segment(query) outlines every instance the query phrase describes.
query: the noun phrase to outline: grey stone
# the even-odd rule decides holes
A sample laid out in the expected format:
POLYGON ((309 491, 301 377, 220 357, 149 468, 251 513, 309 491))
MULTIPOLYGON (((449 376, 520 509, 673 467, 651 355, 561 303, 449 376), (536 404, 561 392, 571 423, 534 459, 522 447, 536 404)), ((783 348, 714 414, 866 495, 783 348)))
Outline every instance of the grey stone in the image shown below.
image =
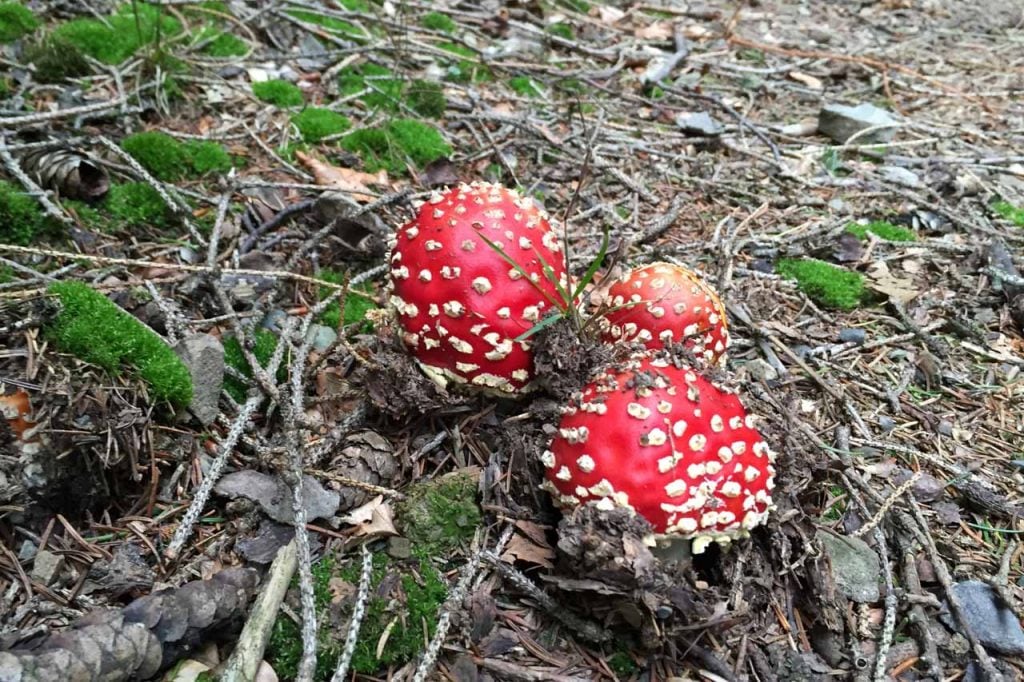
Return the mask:
POLYGON ((878 170, 886 181, 909 188, 918 188, 922 186, 921 178, 915 173, 907 169, 897 166, 881 166, 878 170))
POLYGON ((856 144, 877 144, 889 142, 893 139, 898 123, 888 112, 870 104, 862 104, 854 107, 838 104, 827 104, 819 111, 818 131, 843 145, 860 131, 879 126, 885 126, 859 136, 852 141, 856 144))
POLYGON ((854 343, 858 345, 865 343, 867 335, 865 329, 855 328, 844 328, 839 331, 838 337, 840 342, 845 343, 854 343))
POLYGON ((889 432, 895 428, 896 424, 894 419, 886 415, 881 415, 878 419, 878 424, 881 429, 886 432, 889 432))
MULTIPOLYGON (((290 488, 279 478, 251 470, 243 470, 226 475, 217 484, 214 489, 217 494, 232 498, 243 497, 257 503, 270 518, 280 523, 289 524, 293 522, 292 495, 290 488)), ((327 490, 315 479, 310 476, 303 476, 304 507, 308 521, 320 518, 330 518, 337 512, 340 499, 339 493, 327 490)))
POLYGON ((267 313, 260 323, 262 327, 275 333, 280 333, 289 315, 284 310, 278 309, 273 309, 267 313))
POLYGON ((394 559, 406 559, 410 557, 412 553, 411 547, 411 543, 407 538, 401 537, 389 537, 387 543, 387 554, 394 559))
POLYGON ((200 334, 183 338, 173 348, 189 370, 193 384, 193 395, 189 408, 191 412, 200 423, 207 426, 214 422, 219 413, 218 404, 224 378, 225 366, 223 346, 217 338, 207 334, 200 334))
POLYGON ((833 579, 839 592, 852 601, 860 603, 873 603, 880 599, 880 591, 878 583, 881 569, 879 559, 875 551, 861 539, 855 537, 837 535, 824 530, 819 530, 816 536, 828 556, 833 579))
MULTIPOLYGON (((985 647, 1004 655, 1024 655, 1024 629, 1012 611, 1002 601, 991 586, 981 581, 965 581, 954 585, 953 590, 963 610, 966 624, 985 647)), ((944 622, 954 631, 959 629, 947 607, 942 617, 944 622)))
POLYGON ((65 560, 63 555, 56 554, 47 550, 40 550, 36 553, 31 573, 31 577, 35 580, 45 585, 51 585, 58 576, 64 565, 65 560))
POLYGON ((314 324, 309 327, 306 338, 311 341, 312 348, 319 352, 324 352, 337 340, 338 336, 337 332, 333 329, 324 325, 314 324))
POLYGON ((748 373, 751 379, 765 382, 772 381, 778 378, 778 371, 766 361, 758 358, 749 361, 743 365, 744 370, 748 373))
POLYGON ((37 549, 37 545, 29 540, 24 540, 20 548, 18 554, 19 561, 24 562, 28 562, 35 556, 37 549))
POLYGON ((952 437, 954 429, 953 423, 945 419, 943 419, 938 422, 937 430, 939 434, 948 437, 952 437))
POLYGON ((678 127, 688 134, 711 137, 720 135, 723 131, 722 126, 706 112, 685 112, 678 115, 675 122, 678 127))

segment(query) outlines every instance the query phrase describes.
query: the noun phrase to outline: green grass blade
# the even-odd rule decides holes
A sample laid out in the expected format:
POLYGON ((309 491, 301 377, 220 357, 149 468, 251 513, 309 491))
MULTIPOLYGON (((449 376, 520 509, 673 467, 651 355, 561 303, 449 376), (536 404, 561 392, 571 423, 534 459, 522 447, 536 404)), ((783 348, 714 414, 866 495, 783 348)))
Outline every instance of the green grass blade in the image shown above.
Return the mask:
POLYGON ((527 339, 544 329, 552 325, 558 320, 563 318, 562 314, 556 312, 548 315, 522 334, 514 339, 515 342, 519 342, 527 339))
POLYGON ((529 282, 547 301, 557 308, 561 309, 563 304, 560 303, 547 292, 540 288, 518 262, 508 255, 502 247, 481 233, 477 235, 492 249, 497 253, 529 282))
POLYGON ((610 229, 607 224, 604 227, 602 241, 598 253, 594 259, 590 264, 584 276, 578 283, 571 300, 575 301, 591 281, 602 264, 607 252, 608 247, 610 243, 610 229))

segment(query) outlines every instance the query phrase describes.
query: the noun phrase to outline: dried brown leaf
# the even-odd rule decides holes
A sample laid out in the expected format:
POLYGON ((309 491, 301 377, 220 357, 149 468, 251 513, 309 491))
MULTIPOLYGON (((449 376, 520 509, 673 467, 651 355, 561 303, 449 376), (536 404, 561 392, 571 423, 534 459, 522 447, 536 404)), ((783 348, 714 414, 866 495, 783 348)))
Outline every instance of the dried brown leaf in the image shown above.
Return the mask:
POLYGON ((550 546, 540 546, 523 536, 516 534, 510 540, 505 551, 500 558, 510 564, 517 560, 542 566, 552 569, 555 552, 550 546))
POLYGON ((341 518, 342 521, 355 527, 353 534, 356 538, 370 536, 374 537, 395 536, 399 535, 393 523, 393 511, 390 505, 384 501, 383 496, 379 496, 356 508, 341 518))
POLYGON ((373 201, 375 197, 368 185, 374 185, 386 187, 390 186, 387 172, 382 169, 377 174, 372 174, 332 165, 315 158, 300 151, 296 151, 296 158, 313 173, 316 183, 320 185, 333 187, 348 193, 354 201, 365 203, 373 201))

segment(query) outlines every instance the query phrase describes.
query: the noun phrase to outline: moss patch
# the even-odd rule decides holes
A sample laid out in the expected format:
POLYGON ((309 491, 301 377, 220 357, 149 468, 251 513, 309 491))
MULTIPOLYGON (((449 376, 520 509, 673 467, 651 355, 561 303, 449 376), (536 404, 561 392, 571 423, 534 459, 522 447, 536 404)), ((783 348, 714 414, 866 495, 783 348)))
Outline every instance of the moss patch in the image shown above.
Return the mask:
POLYGON ((411 542, 414 554, 421 557, 451 557, 459 549, 471 540, 481 519, 480 511, 476 501, 477 485, 475 478, 464 472, 455 472, 433 480, 416 484, 407 491, 407 497, 399 503, 396 516, 402 532, 411 542))
POLYGON ((776 270, 782 276, 796 280, 800 289, 817 304, 830 308, 843 309, 852 309, 860 306, 864 293, 863 278, 860 274, 822 261, 811 259, 783 259, 777 263, 776 270))
POLYGON ((170 211, 155 189, 146 183, 137 182, 114 185, 110 188, 103 205, 109 213, 111 220, 100 227, 107 230, 146 226, 162 228, 169 224, 170 211))
POLYGON ((406 102, 409 107, 419 114, 427 118, 440 118, 445 112, 447 108, 447 100, 440 84, 432 81, 416 80, 409 85, 406 91, 406 102))
POLYGON ((163 132, 152 131, 132 134, 122 140, 121 147, 137 160, 143 167, 157 178, 164 181, 172 181, 188 176, 199 176, 214 172, 225 172, 231 168, 232 162, 226 150, 219 144, 208 141, 196 140, 181 142, 163 132))
MULTIPOLYGON (((360 295, 349 293, 344 300, 344 305, 339 301, 334 301, 324 310, 319 319, 319 323, 337 330, 342 325, 347 326, 365 322, 359 327, 360 331, 372 331, 372 324, 366 320, 367 313, 377 307, 373 301, 360 295)), ((337 284, 343 284, 347 278, 343 273, 327 270, 323 270, 316 274, 318 278, 337 284)), ((331 294, 333 290, 322 286, 318 296, 322 300, 331 294)), ((367 282, 355 287, 361 291, 372 292, 372 283, 367 282)))
POLYGON ((155 399, 183 406, 188 404, 192 397, 192 383, 189 371, 169 346, 154 332, 138 320, 121 309, 103 295, 80 282, 60 282, 50 286, 49 291, 60 299, 62 308, 48 329, 48 333, 62 350, 114 374, 125 366, 131 367, 148 385, 155 399))
POLYGON ((53 227, 53 221, 47 217, 36 199, 23 192, 18 186, 6 181, 0 181, 0 242, 23 245, 29 244, 53 227))
POLYGON ((17 39, 35 30, 41 24, 31 11, 18 3, 12 2, 1 2, 0 7, 0 42, 9 42, 17 39))
POLYGON ((344 132, 351 124, 348 118, 336 112, 326 109, 314 107, 308 107, 292 117, 292 121, 305 142, 316 143, 326 137, 344 132))
POLYGON ((267 102, 279 107, 295 107, 300 106, 305 102, 300 88, 292 83, 281 79, 275 79, 252 84, 253 94, 262 101, 267 102))
MULTIPOLYGON (((381 553, 374 556, 369 600, 352 661, 352 671, 369 675, 386 666, 399 665, 413 658, 423 650, 425 623, 428 637, 433 635, 439 610, 447 595, 447 588, 438 571, 425 561, 416 561, 401 565, 381 553), (378 657, 375 649, 388 632, 385 646, 378 657)), ((346 624, 349 620, 356 587, 359 581, 360 562, 350 561, 339 567, 329 557, 314 566, 314 594, 320 623, 318 661, 313 678, 314 682, 325 682, 331 678, 343 645, 346 624), (352 594, 339 600, 332 600, 332 578, 350 589, 352 594)), ((301 655, 301 637, 298 626, 292 619, 282 616, 276 621, 268 648, 268 660, 282 680, 294 680, 301 655)))
POLYGON ((248 53, 248 46, 243 40, 227 32, 218 35, 214 38, 202 48, 202 53, 209 56, 219 58, 225 58, 235 56, 242 56, 248 53))
POLYGON ((182 26, 170 13, 159 7, 138 2, 124 5, 103 21, 90 18, 77 19, 64 23, 54 31, 54 35, 75 45, 86 54, 108 64, 117 64, 132 56, 142 46, 155 43, 159 37, 163 39, 172 37, 182 32, 182 26))
POLYGON ((886 221, 874 221, 867 224, 852 223, 847 226, 845 231, 856 236, 861 239, 865 239, 869 233, 875 235, 880 238, 891 241, 917 241, 917 236, 916 232, 908 228, 895 225, 886 221))
POLYGON ((48 83, 53 83, 84 76, 90 73, 91 69, 84 53, 78 46, 67 39, 58 35, 50 35, 27 46, 24 53, 25 61, 35 66, 34 76, 39 82, 48 83))
POLYGON ((372 63, 364 63, 348 67, 341 72, 338 79, 340 93, 344 96, 352 96, 362 93, 359 98, 369 107, 384 109, 390 111, 396 110, 401 99, 403 88, 402 80, 394 76, 393 72, 386 68, 372 63))
POLYGON ((356 25, 350 22, 331 16, 322 15, 312 11, 295 9, 288 9, 287 14, 300 21, 315 25, 340 36, 364 43, 370 36, 356 25))
POLYGON ((562 38, 566 40, 574 40, 575 36, 572 26, 563 22, 558 22, 547 26, 545 30, 548 34, 562 38))
POLYGON ((446 33, 454 33, 457 27, 456 23, 448 16, 440 12, 432 11, 423 16, 421 23, 422 26, 427 29, 439 31, 446 33))
POLYGON ((385 169, 392 174, 403 174, 410 162, 416 167, 420 167, 451 154, 452 149, 436 129, 421 122, 409 119, 396 119, 383 126, 355 131, 343 139, 342 144, 346 149, 357 153, 362 157, 366 170, 370 172, 385 169))
POLYGON ((540 96, 542 93, 537 83, 532 79, 526 76, 517 76, 509 80, 508 84, 511 89, 520 95, 533 98, 540 96))
POLYGON ((464 83, 469 82, 485 82, 493 79, 488 68, 477 61, 479 57, 473 50, 458 43, 446 42, 436 47, 462 58, 451 62, 447 66, 448 75, 447 79, 454 82, 464 83))
POLYGON ((995 202, 992 206, 992 210, 998 215, 1019 227, 1024 227, 1024 208, 1015 206, 1009 202, 1003 200, 995 202))
MULTIPOLYGON (((254 374, 245 357, 239 340, 233 336, 229 336, 222 339, 225 361, 226 365, 233 368, 250 380, 254 374)), ((255 337, 252 352, 262 367, 266 367, 277 346, 278 338, 273 332, 262 328, 255 331, 255 337)), ((238 402, 242 402, 246 399, 247 389, 246 385, 231 376, 225 376, 224 385, 225 390, 238 402)), ((283 365, 281 375, 285 370, 283 365)))

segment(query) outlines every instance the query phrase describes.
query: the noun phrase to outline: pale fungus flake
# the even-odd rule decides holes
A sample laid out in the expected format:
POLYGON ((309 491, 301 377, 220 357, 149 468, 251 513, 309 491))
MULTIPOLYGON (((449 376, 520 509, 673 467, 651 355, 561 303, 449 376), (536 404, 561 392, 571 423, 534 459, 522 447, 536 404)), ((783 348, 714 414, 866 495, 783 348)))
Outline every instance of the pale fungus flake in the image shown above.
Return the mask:
POLYGON ((554 456, 541 455, 555 499, 561 506, 568 497, 576 498, 575 505, 600 498, 600 508, 627 508, 649 520, 656 534, 679 536, 693 541, 692 551, 704 549, 712 542, 725 543, 763 522, 772 506, 770 491, 775 482, 771 451, 756 431, 746 426, 746 413, 736 396, 722 389, 690 367, 650 353, 634 355, 589 383, 563 411, 550 449, 554 456), (700 394, 700 403, 671 398, 676 388, 693 386, 700 394), (563 479, 562 465, 570 469, 571 479, 563 479), (580 495, 582 486, 590 496, 580 495))

